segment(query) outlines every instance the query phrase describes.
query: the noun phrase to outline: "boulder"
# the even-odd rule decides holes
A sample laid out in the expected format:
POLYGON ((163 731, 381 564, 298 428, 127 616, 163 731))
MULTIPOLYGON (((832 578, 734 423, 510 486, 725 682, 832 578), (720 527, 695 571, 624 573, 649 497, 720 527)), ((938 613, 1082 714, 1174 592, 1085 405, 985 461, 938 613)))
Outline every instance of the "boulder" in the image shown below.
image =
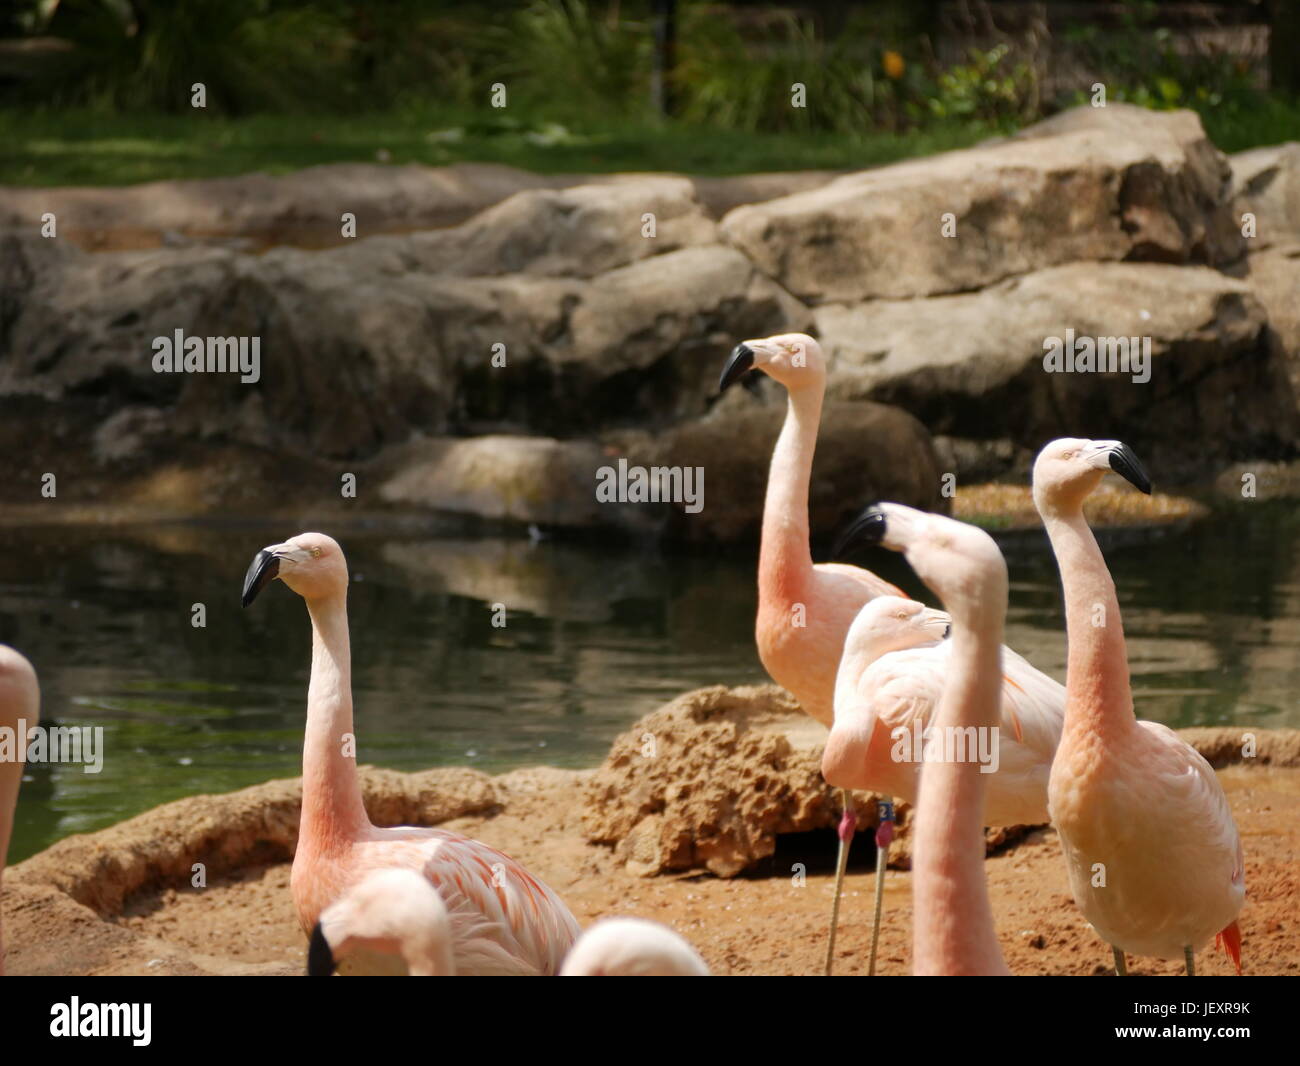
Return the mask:
POLYGON ((471 438, 427 440, 414 443, 390 458, 398 470, 380 486, 379 495, 386 502, 472 515, 491 520, 568 527, 588 527, 600 524, 600 506, 596 497, 597 470, 609 461, 598 444, 584 441, 561 441, 545 438, 489 435, 471 438))
POLYGON ((1101 109, 1081 108, 997 143, 846 175, 816 189, 731 211, 721 222, 724 236, 801 300, 814 304, 918 297, 978 289, 1016 275, 1079 260, 1117 261, 1126 259, 1219 265, 1240 258, 1245 244, 1232 217, 1228 163, 1206 138, 1197 116, 1190 112, 1157 113, 1121 104, 1101 109), (945 235, 946 216, 954 228, 945 235))
POLYGON ((1265 336, 1265 313, 1248 284, 1204 267, 1128 263, 1067 265, 1046 269, 973 293, 910 301, 876 301, 857 305, 831 304, 816 309, 817 328, 834 365, 829 394, 843 400, 870 399, 899 405, 937 433, 972 439, 1007 440, 1035 452, 1045 441, 1064 434, 1125 439, 1172 477, 1231 455, 1266 456, 1287 452, 1297 435, 1296 398, 1265 336), (1150 379, 1142 384, 1135 373, 1047 373, 1044 363, 1047 338, 1065 339, 1068 328, 1078 337, 1151 337, 1150 379))
POLYGON ((1230 157, 1233 177, 1234 213, 1240 227, 1242 216, 1248 212, 1255 215, 1255 237, 1249 239, 1252 249, 1268 247, 1275 244, 1300 241, 1300 142, 1293 141, 1238 153, 1230 157))

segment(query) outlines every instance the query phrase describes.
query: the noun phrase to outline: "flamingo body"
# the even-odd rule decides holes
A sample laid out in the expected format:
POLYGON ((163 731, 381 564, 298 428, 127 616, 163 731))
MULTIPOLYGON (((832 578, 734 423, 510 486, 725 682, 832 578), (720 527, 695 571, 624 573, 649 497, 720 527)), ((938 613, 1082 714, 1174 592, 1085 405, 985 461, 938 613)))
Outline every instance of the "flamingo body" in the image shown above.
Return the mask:
POLYGON ((1051 775, 1051 814, 1062 841, 1072 894, 1087 920, 1108 943, 1132 954, 1181 961, 1187 946, 1197 950, 1234 923, 1244 903, 1245 885, 1241 842, 1224 793, 1210 764, 1166 725, 1134 719, 1121 744, 1088 743, 1063 745, 1051 775))
POLYGON ((1045 524, 1062 578, 1069 645, 1066 722, 1049 782, 1049 806, 1063 846, 1072 894, 1088 921, 1116 950, 1117 971, 1123 972, 1122 952, 1168 959, 1186 958, 1190 974, 1194 952, 1217 933, 1239 967, 1240 934, 1235 921, 1244 901, 1244 866, 1240 839, 1224 792, 1207 761, 1167 727, 1135 718, 1122 622, 1114 582, 1083 513, 1083 502, 1109 470, 1120 474, 1146 493, 1151 481, 1129 448, 1120 442, 1064 438, 1045 445, 1034 463, 1034 500, 1045 524))

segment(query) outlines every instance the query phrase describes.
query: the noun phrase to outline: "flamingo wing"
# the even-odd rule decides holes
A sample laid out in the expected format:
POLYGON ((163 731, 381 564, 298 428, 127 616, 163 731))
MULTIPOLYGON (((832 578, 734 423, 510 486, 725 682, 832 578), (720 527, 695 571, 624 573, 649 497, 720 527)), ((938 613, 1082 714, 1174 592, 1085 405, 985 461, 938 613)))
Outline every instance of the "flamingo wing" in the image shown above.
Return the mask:
POLYGON ((445 900, 456 932, 457 973, 519 973, 543 975, 558 974, 563 959, 581 931, 572 914, 555 893, 509 856, 477 841, 462 837, 441 843, 429 855, 423 871, 445 900))
POLYGON ((1163 807, 1184 813, 1179 823, 1187 827, 1180 841, 1169 841, 1202 854, 1199 862, 1218 865, 1230 884, 1241 887, 1244 895, 1244 865, 1240 837, 1224 790, 1209 762, 1166 725, 1139 719, 1138 724, 1155 743, 1144 754, 1144 767, 1150 778, 1159 783, 1161 793, 1168 798, 1163 807))

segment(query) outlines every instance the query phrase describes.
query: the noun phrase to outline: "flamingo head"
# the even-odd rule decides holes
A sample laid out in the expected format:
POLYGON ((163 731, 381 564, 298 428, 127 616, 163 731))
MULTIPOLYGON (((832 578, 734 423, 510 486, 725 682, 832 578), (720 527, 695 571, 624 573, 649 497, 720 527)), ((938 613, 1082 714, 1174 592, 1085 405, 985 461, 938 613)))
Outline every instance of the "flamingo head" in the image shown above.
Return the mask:
POLYGON ((1143 493, 1151 494, 1151 481, 1146 471, 1132 450, 1121 441, 1063 438, 1052 441, 1041 450, 1034 464, 1032 479, 1034 498, 1040 513, 1057 513, 1081 508, 1083 499, 1096 489, 1107 472, 1117 473, 1143 493))
POLYGON ((841 555, 860 545, 878 545, 904 553, 913 569, 954 615, 991 610, 999 606, 1005 611, 1008 579, 1005 561, 998 546, 986 532, 975 526, 939 515, 927 513, 895 503, 879 503, 867 507, 839 538, 835 554, 841 555))
POLYGON ((778 334, 767 338, 743 341, 733 349, 722 371, 719 382, 719 392, 724 391, 732 384, 741 379, 751 370, 760 370, 784 385, 788 390, 817 385, 824 385, 826 373, 826 361, 819 343, 810 336, 801 333, 778 334))
POLYGON ((887 595, 873 598, 857 614, 846 636, 844 646, 845 655, 860 652, 869 663, 890 652, 911 648, 945 639, 951 633, 951 618, 946 612, 928 607, 918 601, 887 595))
POLYGON ((348 582, 347 566, 341 548, 335 540, 321 533, 310 532, 300 534, 283 543, 270 545, 258 552, 248 569, 243 583, 242 604, 247 607, 267 584, 278 578, 305 599, 317 599, 346 589, 348 582))

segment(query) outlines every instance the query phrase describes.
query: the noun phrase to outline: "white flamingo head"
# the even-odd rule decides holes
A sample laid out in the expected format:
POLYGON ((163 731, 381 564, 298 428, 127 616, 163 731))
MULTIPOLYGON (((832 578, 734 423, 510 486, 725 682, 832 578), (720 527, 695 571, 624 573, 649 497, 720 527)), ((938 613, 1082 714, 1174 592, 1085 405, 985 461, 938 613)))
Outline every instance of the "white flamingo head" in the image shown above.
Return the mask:
POLYGON ((928 607, 918 601, 887 595, 873 598, 858 612, 845 638, 844 654, 862 655, 870 662, 888 653, 942 640, 950 634, 952 620, 946 612, 928 607))
POLYGON ((360 951, 403 957, 411 976, 454 976, 451 923, 444 901, 430 882, 422 875, 410 869, 392 868, 372 872, 322 912, 312 932, 308 955, 308 976, 327 976, 333 974, 339 960, 360 951))
POLYGON ((708 968, 694 948, 675 932, 659 923, 637 918, 608 918, 597 923, 584 932, 565 957, 560 976, 710 976, 708 968))
POLYGON ((819 344, 813 337, 800 333, 787 333, 764 338, 743 341, 733 349, 722 371, 719 382, 719 392, 723 391, 751 370, 759 370, 769 375, 790 390, 811 386, 824 386, 826 374, 826 359, 819 344))
POLYGON ((1052 513, 1081 506, 1082 500, 1098 486, 1107 472, 1115 472, 1144 493, 1151 494, 1151 481, 1146 471, 1131 449, 1121 441, 1062 438, 1051 442, 1042 449, 1035 461, 1032 478, 1034 499, 1041 513, 1052 513))
POLYGON ((258 552, 246 573, 242 595, 243 606, 247 607, 267 584, 277 578, 306 599, 320 598, 346 589, 348 582, 347 566, 341 548, 334 539, 321 533, 307 532, 296 536, 283 543, 270 545, 258 552))
POLYGON ((868 507, 838 540, 837 554, 864 544, 879 545, 904 553, 914 571, 939 598, 954 616, 1001 606, 1005 610, 1008 580, 1005 559, 990 535, 973 525, 895 503, 879 503, 868 507))

